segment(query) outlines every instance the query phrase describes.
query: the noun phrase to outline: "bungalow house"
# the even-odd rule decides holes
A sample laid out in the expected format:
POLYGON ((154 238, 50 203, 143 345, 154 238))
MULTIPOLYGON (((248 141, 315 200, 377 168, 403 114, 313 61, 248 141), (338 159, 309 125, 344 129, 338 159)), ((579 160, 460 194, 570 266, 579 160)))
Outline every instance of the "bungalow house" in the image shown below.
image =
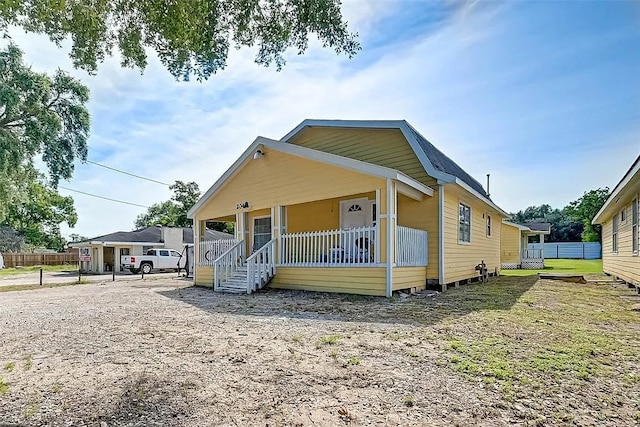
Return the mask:
MULTIPOLYGON (((173 249, 181 252, 186 244, 193 244, 193 230, 189 228, 160 226, 153 226, 133 231, 120 231, 79 242, 70 243, 68 246, 72 248, 81 248, 81 252, 89 256, 90 260, 81 261, 81 270, 92 273, 101 273, 120 269, 120 256, 127 255, 142 255, 150 248, 162 248, 173 249)), ((212 240, 220 240, 234 238, 229 234, 206 229, 206 238, 212 240)))
POLYGON ((591 222, 595 224, 600 224, 602 228, 602 255, 604 272, 637 287, 640 287, 640 265, 639 242, 640 238, 639 221, 640 199, 640 155, 613 190, 607 200, 591 222))
POLYGON ((550 234, 551 230, 551 224, 547 223, 535 223, 517 224, 505 220, 502 223, 501 240, 501 269, 544 269, 544 254, 542 249, 544 242, 544 236, 550 234), (528 245, 532 239, 540 243, 540 248, 529 248, 528 245))
POLYGON ((477 266, 483 262, 492 275, 500 270, 500 225, 507 214, 490 199, 481 184, 435 147, 405 121, 369 121, 305 120, 280 140, 258 137, 192 208, 187 215, 194 220, 196 259, 195 283, 223 291, 251 292, 269 282, 271 287, 388 296, 395 290, 422 289, 429 285, 445 286, 478 279, 477 266), (205 257, 215 243, 206 240, 203 230, 207 221, 234 221, 237 244, 215 259, 205 257))

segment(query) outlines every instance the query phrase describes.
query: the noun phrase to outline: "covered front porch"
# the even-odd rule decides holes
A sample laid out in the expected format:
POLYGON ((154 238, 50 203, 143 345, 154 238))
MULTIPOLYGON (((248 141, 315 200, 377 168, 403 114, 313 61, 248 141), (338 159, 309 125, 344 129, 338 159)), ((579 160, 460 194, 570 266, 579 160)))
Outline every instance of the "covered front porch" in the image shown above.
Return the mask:
POLYGON ((413 288, 425 288, 428 259, 428 231, 399 225, 397 207, 421 202, 432 195, 429 188, 422 193, 404 184, 389 180, 387 187, 365 192, 283 205, 252 208, 250 202, 239 203, 234 214, 198 220, 196 224, 196 284, 213 287, 217 291, 250 293, 269 283, 271 287, 388 296, 395 290, 413 288), (201 239, 207 222, 233 222, 235 226, 235 240, 226 242, 201 239))

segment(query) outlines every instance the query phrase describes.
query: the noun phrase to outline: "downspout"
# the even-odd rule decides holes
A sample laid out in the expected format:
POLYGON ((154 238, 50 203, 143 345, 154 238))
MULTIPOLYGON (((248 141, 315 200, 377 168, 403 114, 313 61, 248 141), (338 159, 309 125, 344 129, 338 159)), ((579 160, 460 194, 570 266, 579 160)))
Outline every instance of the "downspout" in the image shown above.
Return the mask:
POLYGON ((438 209, 439 207, 438 222, 439 229, 438 238, 438 263, 439 277, 438 279, 441 286, 445 286, 445 273, 444 269, 445 264, 444 245, 444 208, 445 204, 444 193, 444 184, 438 184, 438 209))
POLYGON ((391 197, 392 193, 392 182, 390 178, 387 178, 387 216, 387 255, 386 278, 386 296, 391 298, 392 294, 393 285, 392 280, 393 266, 392 253, 392 218, 391 211, 393 206, 391 197))

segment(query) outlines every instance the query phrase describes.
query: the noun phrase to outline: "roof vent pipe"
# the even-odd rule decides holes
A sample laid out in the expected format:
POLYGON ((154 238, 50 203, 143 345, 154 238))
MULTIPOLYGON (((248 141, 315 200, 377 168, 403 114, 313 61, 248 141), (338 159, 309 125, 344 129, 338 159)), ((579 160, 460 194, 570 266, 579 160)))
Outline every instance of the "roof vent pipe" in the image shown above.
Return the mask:
POLYGON ((487 197, 490 197, 490 174, 486 174, 487 179, 487 183, 486 188, 487 197))

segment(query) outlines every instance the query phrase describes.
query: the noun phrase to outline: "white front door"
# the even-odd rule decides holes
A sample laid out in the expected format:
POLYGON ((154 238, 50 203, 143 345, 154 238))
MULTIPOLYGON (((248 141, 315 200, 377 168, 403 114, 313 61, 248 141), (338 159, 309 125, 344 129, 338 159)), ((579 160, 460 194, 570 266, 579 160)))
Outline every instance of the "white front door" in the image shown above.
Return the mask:
POLYGON ((371 226, 372 224, 370 210, 371 203, 366 199, 356 199, 350 200, 341 201, 341 228, 346 229, 371 226))
POLYGON ((272 228, 271 217, 269 216, 267 217, 258 217, 254 218, 253 229, 253 241, 252 252, 254 252, 261 248, 272 239, 272 228))

